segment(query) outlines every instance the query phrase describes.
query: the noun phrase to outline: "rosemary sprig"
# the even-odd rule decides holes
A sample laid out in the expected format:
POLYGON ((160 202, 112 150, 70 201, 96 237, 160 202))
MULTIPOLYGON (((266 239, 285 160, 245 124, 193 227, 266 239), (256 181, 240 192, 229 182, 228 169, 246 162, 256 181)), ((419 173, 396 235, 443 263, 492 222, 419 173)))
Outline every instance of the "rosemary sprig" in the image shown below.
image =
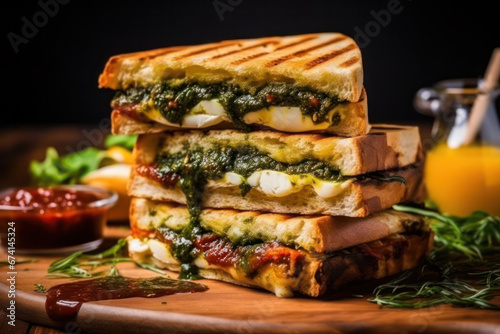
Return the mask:
POLYGON ((457 307, 471 307, 496 310, 500 310, 500 305, 492 302, 493 298, 500 295, 500 218, 491 216, 484 212, 477 211, 466 217, 459 217, 444 215, 428 210, 406 206, 396 205, 395 210, 418 214, 430 219, 432 228, 435 233, 435 243, 434 250, 424 266, 406 272, 389 282, 378 286, 374 291, 374 297, 368 300, 381 306, 403 308, 421 308, 441 304, 450 304, 457 307))
POLYGON ((34 284, 35 286, 34 292, 41 293, 46 293, 47 291, 42 284, 34 284))
POLYGON ((152 265, 140 262, 127 257, 119 257, 127 243, 126 239, 119 239, 116 245, 98 254, 85 254, 81 252, 75 252, 67 257, 53 262, 49 267, 47 273, 49 277, 57 278, 58 277, 87 278, 95 277, 103 274, 106 271, 101 271, 95 272, 94 270, 98 267, 109 265, 110 266, 107 272, 107 276, 121 276, 116 266, 118 263, 127 262, 133 262, 138 266, 145 269, 151 270, 157 273, 165 275, 165 272, 152 265))
POLYGON ((157 273, 162 275, 166 275, 166 272, 156 267, 155 265, 142 262, 134 261, 136 265, 144 269, 146 269, 157 273))
POLYGON ((468 264, 461 266, 457 264, 452 265, 434 264, 432 266, 426 265, 423 269, 417 268, 406 272, 389 282, 379 286, 374 291, 374 297, 368 300, 382 306, 402 308, 420 308, 443 304, 449 304, 459 307, 472 307, 496 310, 500 310, 500 305, 490 302, 493 298, 500 295, 500 286, 498 285, 500 277, 500 269, 493 271, 471 272, 468 264), (426 277, 435 273, 439 275, 437 279, 426 277))
POLYGON ((108 276, 115 277, 119 277, 121 276, 117 268, 116 269, 116 265, 118 262, 116 256, 112 261, 111 266, 108 272, 108 276))
POLYGON ((477 211, 466 217, 459 217, 443 215, 433 211, 417 208, 399 205, 392 206, 395 210, 418 214, 431 219, 431 226, 435 234, 435 243, 433 256, 438 257, 462 256, 463 255, 470 259, 480 259, 486 254, 496 253, 500 251, 500 217, 494 217, 482 211, 477 211))

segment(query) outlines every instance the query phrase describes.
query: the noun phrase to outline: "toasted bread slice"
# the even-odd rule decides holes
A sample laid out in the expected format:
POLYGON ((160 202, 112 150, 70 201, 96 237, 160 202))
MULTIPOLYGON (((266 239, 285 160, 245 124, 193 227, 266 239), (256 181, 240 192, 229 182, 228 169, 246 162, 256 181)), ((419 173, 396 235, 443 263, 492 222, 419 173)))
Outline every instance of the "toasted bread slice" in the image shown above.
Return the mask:
MULTIPOLYGON (((295 293, 315 297, 319 297, 332 292, 348 284, 358 282, 373 280, 391 276, 416 267, 424 261, 431 251, 433 242, 433 232, 425 232, 420 235, 413 235, 405 239, 405 243, 387 258, 375 258, 368 254, 360 254, 356 256, 330 256, 322 258, 312 257, 306 263, 300 275, 295 277, 283 272, 278 265, 267 265, 251 276, 246 275, 237 269, 211 265, 200 256, 196 263, 199 268, 198 274, 203 278, 222 281, 246 287, 261 288, 269 291, 280 297, 293 297, 295 293)), ((152 239, 154 243, 150 249, 144 240, 130 238, 129 243, 129 256, 136 261, 154 264, 156 267, 179 272, 181 264, 171 255, 171 246, 156 240, 152 239), (140 252, 134 250, 130 245, 140 243, 140 252), (166 257, 159 254, 166 254, 166 257)))
POLYGON ((379 171, 406 167, 422 159, 423 155, 418 127, 381 124, 375 124, 368 135, 351 138, 334 137, 317 134, 287 134, 268 131, 260 131, 245 133, 233 130, 215 130, 204 132, 199 131, 167 133, 139 136, 134 152, 136 164, 148 164, 154 162, 158 154, 166 152, 171 153, 177 153, 187 148, 200 147, 206 150, 221 145, 231 147, 248 146, 253 147, 277 161, 290 164, 296 163, 309 159, 315 159, 327 162, 345 176, 359 175, 379 171))
MULTIPOLYGON (((382 278, 415 267, 428 255, 432 247, 433 235, 427 222, 413 215, 397 213, 391 210, 363 219, 350 219, 324 216, 318 217, 297 217, 286 215, 206 209, 202 211, 201 222, 204 232, 193 240, 197 255, 194 261, 202 277, 221 280, 245 286, 265 288, 281 297, 291 297, 295 292, 316 297, 336 289, 350 282, 382 278), (243 233, 246 237, 237 237, 237 233, 243 233)), ((131 211, 132 236, 129 240, 129 252, 131 257, 142 262, 152 263, 159 267, 175 271, 180 271, 181 262, 176 258, 175 239, 188 224, 188 213, 186 207, 144 200, 133 200, 131 211)))
MULTIPOLYGON (((234 244, 239 245, 243 243, 276 241, 293 248, 300 248, 308 251, 321 253, 335 251, 384 238, 396 233, 415 232, 428 229, 428 224, 422 217, 389 209, 363 218, 335 217, 326 215, 320 216, 300 216, 287 214, 265 213, 254 211, 243 211, 227 209, 212 209, 208 208, 203 210, 200 216, 200 225, 205 229, 227 238, 234 244)), ((190 217, 187 207, 176 203, 156 201, 140 198, 133 198, 130 207, 130 224, 132 229, 146 232, 148 237, 153 238, 156 229, 163 226, 178 231, 188 226, 190 217)))
MULTIPOLYGON (((307 263, 306 267, 301 276, 289 278, 275 266, 268 265, 250 278, 237 270, 212 266, 200 259, 196 262, 200 267, 199 272, 200 276, 207 279, 218 280, 237 285, 268 290, 279 297, 293 297, 295 293, 315 297, 319 297, 332 292, 351 283, 373 280, 391 276, 416 267, 424 261, 432 248, 433 238, 433 232, 427 232, 420 236, 415 235, 408 239, 408 243, 398 250, 398 256, 392 256, 386 259, 378 259, 366 254, 358 256, 355 260, 349 256, 343 257, 333 257, 323 260, 313 259, 307 263)), ((157 267, 176 272, 180 272, 180 264, 172 256, 167 260, 157 258, 149 249, 144 253, 135 252, 129 247, 129 256, 136 261, 153 264, 157 267)), ((169 245, 164 244, 165 253, 170 249, 169 245)), ((155 245, 155 249, 161 249, 159 245, 155 245)), ((129 239, 135 241, 139 239, 129 239)))
POLYGON ((144 135, 139 137, 134 152, 136 167, 132 173, 129 189, 130 196, 175 202, 185 204, 187 199, 177 184, 183 172, 195 168, 190 163, 196 163, 192 156, 214 156, 205 159, 211 169, 222 169, 216 176, 211 171, 203 192, 203 207, 232 208, 242 210, 257 210, 280 213, 343 215, 353 217, 365 217, 371 213, 386 209, 397 203, 411 200, 420 201, 423 195, 422 170, 420 164, 414 165, 423 157, 417 127, 375 126, 368 135, 352 138, 329 137, 317 134, 287 134, 265 131, 247 133, 231 130, 201 132, 195 131, 144 135), (164 158, 176 160, 175 164, 184 166, 177 173, 169 174, 174 179, 168 184, 157 178, 164 158), (323 178, 314 172, 322 173, 329 168, 339 172, 342 178, 323 178), (383 171, 384 176, 359 176, 369 173, 383 171), (406 184, 399 182, 389 182, 402 179, 406 179, 406 184), (246 195, 242 189, 249 189, 246 195), (223 160, 207 160, 223 158, 223 160))
MULTIPOLYGON (((409 201, 422 202, 425 196, 422 177, 422 166, 412 166, 399 171, 386 174, 386 177, 398 176, 406 179, 406 184, 399 182, 387 182, 371 179, 357 180, 346 185, 341 184, 342 191, 334 196, 326 198, 321 196, 313 187, 304 187, 300 191, 284 196, 271 196, 253 188, 243 197, 239 186, 214 186, 208 185, 202 194, 202 207, 207 208, 225 208, 243 210, 253 210, 269 212, 309 215, 328 215, 352 217, 365 217, 373 213, 387 209, 396 204, 409 201)), ((130 196, 162 201, 170 201, 186 205, 186 196, 178 186, 167 186, 149 178, 138 174, 135 168, 131 174, 128 190, 130 196)))
POLYGON ((108 62, 99 79, 99 86, 116 90, 122 90, 135 86, 147 86, 164 79, 175 78, 187 79, 205 83, 229 82, 238 84, 242 87, 271 82, 292 82, 298 85, 309 87, 321 92, 335 95, 342 101, 356 102, 360 100, 363 84, 363 74, 360 51, 354 40, 340 33, 321 33, 293 36, 232 40, 200 45, 171 47, 114 56, 108 62))

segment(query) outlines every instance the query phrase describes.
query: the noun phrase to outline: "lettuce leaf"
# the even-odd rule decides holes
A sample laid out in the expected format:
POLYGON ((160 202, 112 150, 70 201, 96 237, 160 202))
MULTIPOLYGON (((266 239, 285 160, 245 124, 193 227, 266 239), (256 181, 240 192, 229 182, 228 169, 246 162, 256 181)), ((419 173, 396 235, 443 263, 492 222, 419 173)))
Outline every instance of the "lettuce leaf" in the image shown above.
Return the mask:
MULTIPOLYGON (((101 166, 103 159, 107 158, 106 151, 91 147, 85 149, 81 151, 73 153, 63 156, 59 156, 57 152, 53 147, 49 147, 46 152, 46 157, 44 161, 32 161, 30 165, 30 172, 33 183, 39 187, 63 184, 72 184, 79 183, 82 177, 101 166)), ((137 139, 138 135, 108 135, 105 140, 105 147, 119 146, 131 151, 137 139)))
POLYGON ((136 135, 108 135, 106 139, 105 140, 105 148, 109 148, 113 146, 119 146, 124 148, 130 151, 132 151, 133 148, 138 136, 136 135))
POLYGON ((34 184, 38 186, 48 186, 62 184, 73 184, 78 183, 81 178, 90 172, 99 168, 100 163, 106 156, 106 152, 92 147, 60 157, 57 152, 52 146, 47 149, 45 160, 41 162, 37 161, 32 161, 30 165, 30 173, 34 184))

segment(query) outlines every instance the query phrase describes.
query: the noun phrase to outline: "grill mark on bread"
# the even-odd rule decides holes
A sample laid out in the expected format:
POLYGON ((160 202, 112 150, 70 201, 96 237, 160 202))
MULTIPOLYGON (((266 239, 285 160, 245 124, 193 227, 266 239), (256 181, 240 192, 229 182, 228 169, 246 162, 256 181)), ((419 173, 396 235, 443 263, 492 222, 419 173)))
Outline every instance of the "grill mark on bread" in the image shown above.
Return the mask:
POLYGON ((153 59, 153 58, 171 53, 185 49, 185 47, 167 47, 169 48, 164 48, 147 51, 136 52, 119 55, 114 56, 109 59, 108 64, 114 64, 124 59, 131 59, 135 58, 139 60, 153 59))
MULTIPOLYGON (((258 58, 265 55, 269 54, 271 52, 263 52, 244 57, 234 61, 230 63, 234 65, 239 65, 251 60, 258 58)), ((317 38, 317 36, 310 36, 312 37, 307 37, 300 40, 277 47, 274 51, 280 51, 284 49, 298 45, 317 38)))
POLYGON ((317 36, 310 36, 312 37, 307 37, 302 39, 298 41, 293 42, 288 44, 285 44, 275 49, 274 51, 278 51, 291 47, 298 45, 311 40, 313 39, 317 39, 319 37, 317 36))
POLYGON ((239 65, 251 60, 261 57, 261 56, 269 54, 269 52, 261 52, 263 53, 258 53, 253 55, 242 58, 232 62, 230 63, 234 65, 239 65))
MULTIPOLYGON (((347 45, 353 43, 352 39, 341 34, 332 32, 290 36, 273 36, 261 38, 230 40, 206 44, 173 46, 177 49, 163 48, 118 55, 110 58, 99 78, 99 87, 117 90, 123 90, 137 85, 139 81, 144 84, 166 79, 182 77, 188 77, 193 80, 201 80, 208 73, 216 70, 218 74, 214 81, 225 81, 231 78, 245 85, 271 78, 292 82, 328 93, 335 93, 352 103, 359 101, 359 93, 362 89, 362 75, 361 58, 358 50, 354 50, 348 54, 337 58, 325 66, 329 66, 345 70, 337 75, 330 70, 320 78, 314 75, 318 69, 306 72, 299 76, 296 71, 302 69, 305 64, 316 57, 347 45), (277 41, 277 44, 259 48, 254 48, 210 61, 211 57, 258 44, 264 41, 277 41), (300 57, 283 63, 279 66, 271 67, 264 66, 270 61, 296 52, 300 57), (310 47, 317 49, 318 45, 340 37, 346 39, 342 42, 311 52, 302 56, 310 47), (360 58, 360 62, 345 68, 337 66, 356 54, 360 58), (207 48, 216 48, 208 53, 207 48), (194 66, 199 70, 189 71, 194 66), (192 53, 202 54, 198 57, 192 53), (219 69, 217 63, 224 68, 219 69), (339 84, 340 80, 346 84, 339 84)), ((355 130, 347 126, 334 129, 317 130, 317 132, 337 133, 350 136, 355 130)), ((361 122, 356 124, 364 123, 362 132, 366 132, 366 120, 360 117, 361 122)), ((361 114, 362 109, 356 109, 361 114)), ((159 125, 155 130, 160 131, 159 125)), ((366 109, 366 103, 362 106, 366 109)))
POLYGON ((183 47, 171 47, 173 48, 168 48, 161 51, 162 52, 155 53, 151 55, 141 56, 143 57, 137 58, 140 60, 153 59, 159 56, 162 56, 171 53, 183 50, 185 48, 183 47))
POLYGON ((357 57, 354 57, 350 58, 350 59, 346 61, 341 64, 340 63, 340 67, 350 67, 352 65, 356 64, 360 59, 357 57))
POLYGON ((280 43, 277 41, 268 41, 270 40, 246 47, 240 49, 227 52, 222 54, 216 55, 210 58, 211 60, 218 59, 231 55, 245 51, 260 47, 261 46, 266 47, 264 46, 278 44, 280 43))
POLYGON ((199 55, 207 52, 226 47, 238 44, 241 44, 241 41, 232 41, 234 42, 218 43, 210 47, 204 48, 194 51, 181 55, 174 57, 174 60, 178 60, 190 57, 195 55, 199 55))
POLYGON ((322 64, 343 54, 356 48, 356 44, 349 44, 349 45, 341 49, 330 52, 321 56, 317 57, 310 61, 305 64, 304 68, 306 69, 310 69, 318 65, 322 64))
POLYGON ((293 53, 270 61, 265 64, 265 67, 272 67, 276 66, 293 58, 296 58, 301 57, 312 51, 340 42, 348 38, 345 36, 338 36, 336 37, 331 39, 327 41, 310 47, 302 50, 297 51, 293 53))

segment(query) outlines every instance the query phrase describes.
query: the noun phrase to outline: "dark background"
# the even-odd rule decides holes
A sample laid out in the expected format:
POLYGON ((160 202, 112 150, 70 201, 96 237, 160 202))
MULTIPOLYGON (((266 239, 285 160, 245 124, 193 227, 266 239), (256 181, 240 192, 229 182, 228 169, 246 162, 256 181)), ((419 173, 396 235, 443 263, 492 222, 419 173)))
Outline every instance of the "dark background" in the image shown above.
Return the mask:
MULTIPOLYGON (((225 39, 335 31, 352 36, 356 35, 355 26, 364 31, 367 23, 374 20, 371 12, 387 9, 389 1, 293 1, 219 0, 219 3, 232 3, 231 9, 224 12, 222 22, 214 6, 214 1, 90 1, 74 0, 59 6, 58 11, 27 43, 19 45, 19 52, 15 53, 7 37, 9 32, 21 35, 23 16, 33 23, 33 15, 42 9, 36 0, 24 1, 10 1, 3 4, 1 12, 2 44, 2 117, 1 126, 47 124, 96 124, 109 115, 112 92, 97 89, 97 78, 108 58, 115 54, 175 45, 203 43, 225 39)), ((413 111, 412 98, 418 88, 449 78, 482 76, 493 48, 500 45, 500 20, 495 1, 435 1, 401 0, 402 12, 391 16, 391 22, 379 31, 362 50, 369 105, 370 120, 415 123, 427 119, 413 111)), ((48 3, 56 0, 41 0, 48 3)))

